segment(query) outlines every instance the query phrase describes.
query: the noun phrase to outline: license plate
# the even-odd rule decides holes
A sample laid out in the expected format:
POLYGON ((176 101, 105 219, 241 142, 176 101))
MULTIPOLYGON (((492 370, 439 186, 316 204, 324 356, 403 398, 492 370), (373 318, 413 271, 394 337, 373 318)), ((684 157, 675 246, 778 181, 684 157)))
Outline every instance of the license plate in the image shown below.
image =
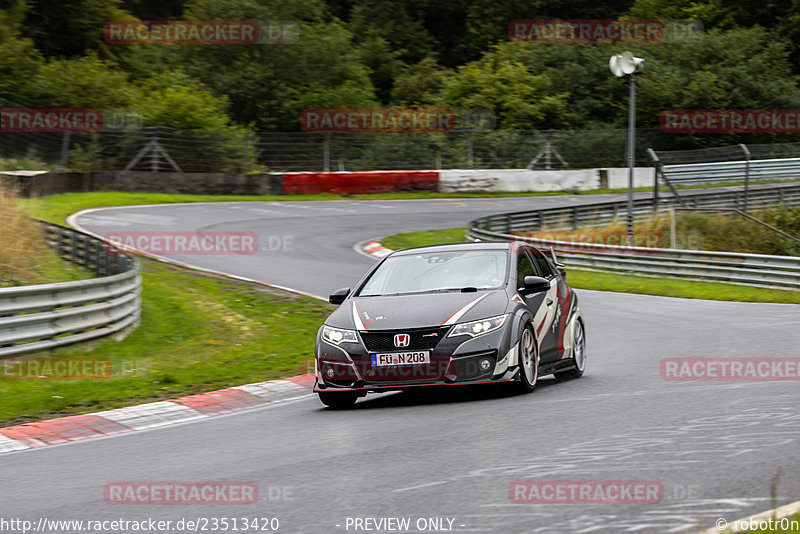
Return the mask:
POLYGON ((413 365, 430 363, 430 351, 408 351, 410 352, 386 353, 370 353, 372 366, 376 367, 406 365, 413 365))

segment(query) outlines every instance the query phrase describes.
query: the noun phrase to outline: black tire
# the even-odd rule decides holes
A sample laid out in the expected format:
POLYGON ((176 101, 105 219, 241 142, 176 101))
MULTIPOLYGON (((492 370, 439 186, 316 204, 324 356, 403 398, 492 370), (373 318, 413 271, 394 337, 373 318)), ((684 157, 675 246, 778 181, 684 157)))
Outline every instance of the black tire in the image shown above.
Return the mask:
POLYGON ((567 370, 555 373, 554 377, 559 381, 574 379, 580 378, 584 373, 586 365, 585 331, 581 320, 577 319, 576 326, 573 335, 573 340, 572 353, 571 357, 574 361, 575 366, 567 370))
POLYGON ((348 409, 353 407, 358 397, 357 393, 349 392, 318 392, 319 397, 321 402, 332 409, 348 409))
POLYGON ((539 371, 539 356, 538 345, 530 325, 526 325, 520 335, 518 361, 519 365, 518 384, 523 393, 529 393, 533 391, 538 383, 539 371))

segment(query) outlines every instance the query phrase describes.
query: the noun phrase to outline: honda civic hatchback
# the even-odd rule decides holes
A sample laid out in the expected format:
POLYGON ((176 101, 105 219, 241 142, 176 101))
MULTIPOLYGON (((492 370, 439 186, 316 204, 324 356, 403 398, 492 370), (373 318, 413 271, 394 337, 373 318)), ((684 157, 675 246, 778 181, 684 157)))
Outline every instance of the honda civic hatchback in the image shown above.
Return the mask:
POLYGON ((339 289, 329 296, 330 302, 339 306, 319 329, 315 346, 315 391, 326 406, 346 409, 367 393, 424 387, 509 382, 525 392, 532 392, 541 376, 552 374, 558 379, 581 377, 586 367, 586 343, 584 321, 576 295, 566 282, 566 273, 552 252, 549 256, 524 243, 465 243, 413 248, 391 253, 369 271, 354 288, 339 289))

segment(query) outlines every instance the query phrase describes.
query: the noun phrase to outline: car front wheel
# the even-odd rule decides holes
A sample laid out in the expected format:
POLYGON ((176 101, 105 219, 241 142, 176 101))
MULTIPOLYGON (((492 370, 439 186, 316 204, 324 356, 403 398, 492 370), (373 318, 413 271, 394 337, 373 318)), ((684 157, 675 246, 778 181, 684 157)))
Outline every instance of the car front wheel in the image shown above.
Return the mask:
POLYGON ((581 320, 577 319, 575 326, 573 336, 572 358, 574 362, 574 367, 565 371, 558 372, 554 375, 557 380, 563 380, 579 378, 583 375, 586 365, 586 347, 584 327, 581 320))
POLYGON ((519 344, 519 385, 521 390, 526 393, 533 391, 538 381, 539 367, 539 353, 532 329, 530 325, 526 325, 521 333, 519 344))

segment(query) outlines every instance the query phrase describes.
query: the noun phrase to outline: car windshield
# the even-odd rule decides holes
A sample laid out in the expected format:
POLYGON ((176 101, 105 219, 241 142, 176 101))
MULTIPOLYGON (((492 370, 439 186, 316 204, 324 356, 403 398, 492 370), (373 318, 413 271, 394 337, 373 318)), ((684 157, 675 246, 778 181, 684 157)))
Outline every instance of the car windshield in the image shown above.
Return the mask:
POLYGON ((444 252, 426 252, 388 257, 370 277, 357 296, 374 296, 432 292, 439 292, 497 288, 505 283, 507 263, 507 252, 496 250, 456 250, 444 252))

